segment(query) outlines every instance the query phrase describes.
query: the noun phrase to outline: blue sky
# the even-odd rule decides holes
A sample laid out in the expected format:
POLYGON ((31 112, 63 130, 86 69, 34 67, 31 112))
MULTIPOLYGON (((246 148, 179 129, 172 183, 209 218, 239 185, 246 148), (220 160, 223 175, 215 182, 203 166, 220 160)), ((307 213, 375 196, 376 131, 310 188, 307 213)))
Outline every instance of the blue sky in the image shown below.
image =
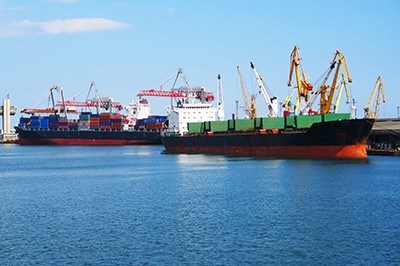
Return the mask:
MULTIPOLYGON (((299 46, 305 70, 314 85, 327 69, 337 48, 346 56, 353 82, 351 86, 352 97, 357 101, 357 117, 363 117, 363 108, 366 103, 378 76, 382 76, 385 86, 387 103, 381 107, 381 117, 396 117, 400 99, 400 85, 398 69, 400 40, 399 29, 400 0, 372 1, 306 1, 253 0, 246 1, 210 0, 196 1, 192 0, 156 1, 112 0, 107 1, 79 0, 0 0, 0 95, 2 99, 9 93, 12 104, 18 105, 19 109, 36 107, 46 95, 50 87, 57 84, 63 87, 67 98, 71 98, 95 81, 98 89, 103 96, 111 96, 117 101, 126 104, 132 101, 140 90, 154 87, 182 68, 192 86, 201 85, 216 93, 217 85, 216 75, 221 73, 224 92, 225 112, 228 116, 235 111, 235 100, 244 105, 236 66, 240 65, 250 94, 258 91, 256 81, 250 69, 250 60, 254 63, 272 94, 282 101, 292 91, 287 86, 290 54, 295 44, 299 46)), ((164 114, 168 98, 148 98, 152 106, 153 113, 164 114)), ((260 95, 257 101, 259 115, 266 115, 266 107, 260 95)), ((349 111, 347 105, 342 101, 340 111, 349 111)), ((243 110, 238 113, 243 118, 243 110)))

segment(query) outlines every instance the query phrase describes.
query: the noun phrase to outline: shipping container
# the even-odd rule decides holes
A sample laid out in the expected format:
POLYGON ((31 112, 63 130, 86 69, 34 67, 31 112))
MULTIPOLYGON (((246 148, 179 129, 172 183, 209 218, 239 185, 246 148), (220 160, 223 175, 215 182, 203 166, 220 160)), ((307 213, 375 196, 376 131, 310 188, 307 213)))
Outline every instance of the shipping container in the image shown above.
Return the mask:
POLYGON ((284 129, 285 125, 285 118, 283 117, 276 117, 272 118, 261 118, 262 124, 262 129, 284 129))
POLYGON ((239 120, 235 120, 235 130, 238 131, 253 131, 255 129, 255 125, 254 120, 250 119, 237 119, 239 120))
POLYGON ((322 115, 298 115, 300 116, 296 116, 296 120, 297 128, 308 128, 312 126, 312 124, 319 122, 322 122, 322 115))
POLYGON ((210 121, 210 131, 217 132, 224 132, 228 131, 228 121, 210 121))

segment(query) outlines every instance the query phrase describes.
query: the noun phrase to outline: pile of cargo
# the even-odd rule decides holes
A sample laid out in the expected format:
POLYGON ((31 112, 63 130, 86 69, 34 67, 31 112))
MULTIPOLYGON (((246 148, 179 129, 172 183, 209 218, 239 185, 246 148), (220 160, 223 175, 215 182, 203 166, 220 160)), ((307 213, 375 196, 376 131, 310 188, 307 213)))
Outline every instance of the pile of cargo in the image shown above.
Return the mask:
POLYGON ((41 130, 47 129, 54 130, 87 130, 91 129, 98 130, 100 129, 105 130, 121 130, 123 127, 125 119, 125 116, 118 113, 109 113, 93 114, 90 112, 83 112, 79 115, 79 119, 69 119, 65 116, 61 116, 58 114, 54 114, 47 116, 41 116, 21 117, 20 120, 19 127, 28 129, 41 130))
POLYGON ((230 132, 234 131, 239 132, 244 132, 260 130, 268 130, 291 129, 305 129, 311 127, 313 123, 321 122, 325 122, 350 119, 350 114, 346 113, 341 114, 326 114, 322 115, 296 116, 289 116, 270 118, 242 119, 219 121, 194 122, 188 123, 188 128, 189 134, 201 134, 209 132, 230 132))
POLYGON ((134 127, 135 130, 147 130, 158 131, 162 129, 163 125, 166 120, 166 116, 157 116, 153 115, 155 116, 149 116, 149 117, 144 119, 140 119, 136 120, 136 124, 134 127))

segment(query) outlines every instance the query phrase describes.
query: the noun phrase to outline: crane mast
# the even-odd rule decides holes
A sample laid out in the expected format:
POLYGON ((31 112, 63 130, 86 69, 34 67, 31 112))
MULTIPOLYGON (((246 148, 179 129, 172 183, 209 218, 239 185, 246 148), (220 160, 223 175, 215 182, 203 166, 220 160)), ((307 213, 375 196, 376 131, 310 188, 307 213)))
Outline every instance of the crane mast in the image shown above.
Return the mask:
POLYGON ((384 104, 386 100, 384 92, 384 84, 380 76, 378 76, 377 80, 370 96, 367 104, 364 109, 364 113, 366 118, 378 118, 380 109, 381 99, 384 104), (371 107, 373 99, 376 95, 374 112, 371 111, 371 107))
MULTIPOLYGON (((277 113, 278 113, 277 109, 277 105, 274 103, 272 101, 266 90, 261 77, 252 62, 250 62, 252 68, 258 84, 260 90, 268 107, 268 112, 269 117, 277 117, 277 113)), ((274 98, 274 101, 276 101, 276 98, 274 98)))
POLYGON ((345 56, 338 50, 336 50, 334 58, 331 64, 331 69, 336 68, 332 82, 330 86, 323 84, 321 89, 320 102, 321 114, 325 114, 330 112, 331 105, 333 100, 334 94, 338 84, 337 83, 339 75, 341 65, 345 72, 348 82, 351 83, 352 81, 348 68, 345 56), (327 89, 330 88, 329 94, 326 98, 327 89))
POLYGON ((221 77, 219 73, 217 77, 218 81, 218 92, 217 109, 217 117, 219 121, 224 120, 225 116, 224 111, 224 106, 223 99, 222 86, 221 77))
POLYGON ((237 68, 240 80, 243 97, 245 105, 245 112, 247 117, 251 119, 253 119, 257 117, 256 110, 256 106, 255 101, 256 95, 253 94, 251 97, 251 102, 250 102, 246 87, 241 71, 240 66, 237 66, 237 68))
MULTIPOLYGON (((290 67, 289 80, 287 84, 289 87, 292 85, 292 81, 293 73, 295 73, 296 79, 296 84, 298 95, 295 106, 295 112, 297 112, 299 108, 303 109, 307 104, 309 100, 309 93, 314 87, 309 83, 302 64, 301 59, 299 52, 299 48, 295 45, 291 54, 290 63, 290 67)), ((291 95, 289 99, 290 102, 291 95)))
POLYGON ((339 89, 336 100, 334 106, 334 113, 337 113, 341 97, 343 90, 344 89, 345 89, 346 97, 346 103, 349 104, 351 100, 350 99, 350 93, 348 83, 346 80, 345 75, 342 73, 340 76, 341 83, 340 84, 339 89))

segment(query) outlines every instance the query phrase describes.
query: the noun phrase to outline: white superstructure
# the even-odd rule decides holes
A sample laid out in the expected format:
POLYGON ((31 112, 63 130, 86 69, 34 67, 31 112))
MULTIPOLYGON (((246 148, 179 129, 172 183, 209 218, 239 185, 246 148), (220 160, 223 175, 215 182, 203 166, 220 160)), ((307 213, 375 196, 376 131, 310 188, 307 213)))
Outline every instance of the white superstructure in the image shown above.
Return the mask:
POLYGON ((178 133, 181 135, 188 132, 188 127, 187 129, 188 122, 194 122, 215 121, 216 119, 217 108, 213 107, 211 103, 198 103, 190 104, 182 103, 171 108, 167 106, 168 122, 168 127, 164 132, 178 133))

